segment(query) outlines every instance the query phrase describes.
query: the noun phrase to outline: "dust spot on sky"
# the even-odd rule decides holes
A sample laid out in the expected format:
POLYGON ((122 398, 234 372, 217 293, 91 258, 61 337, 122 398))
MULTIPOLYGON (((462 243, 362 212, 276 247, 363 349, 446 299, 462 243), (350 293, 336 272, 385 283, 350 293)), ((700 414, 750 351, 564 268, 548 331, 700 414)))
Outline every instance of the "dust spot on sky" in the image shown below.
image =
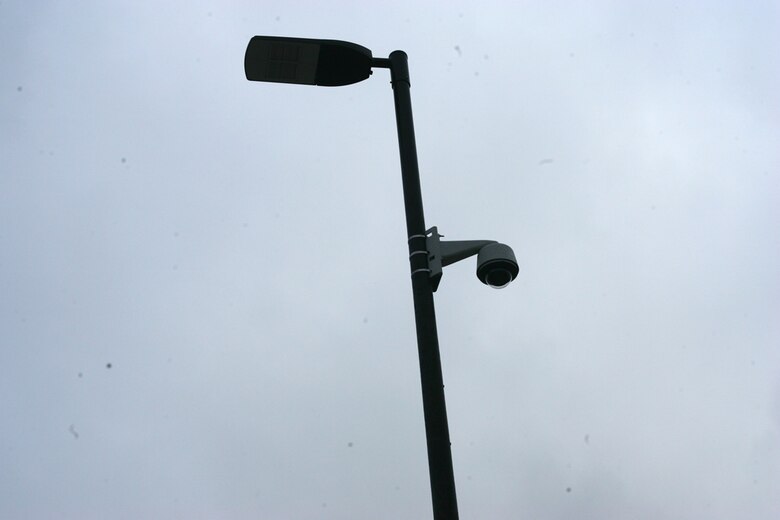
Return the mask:
POLYGON ((543 165, 550 164, 554 162, 554 159, 550 158, 544 158, 538 162, 538 165, 543 165))
POLYGON ((586 434, 584 437, 584 442, 587 444, 589 444, 589 434, 586 434))
POLYGON ((110 363, 106 363, 106 367, 107 369, 111 369, 112 367, 112 363, 108 362, 110 363))
POLYGON ((20 92, 24 89, 23 88, 22 86, 18 86, 17 89, 18 92, 20 92))
POLYGON ((275 21, 279 22, 280 20, 280 16, 276 16, 275 19, 275 21))
POLYGON ((462 52, 460 47, 458 46, 460 45, 456 45, 455 44, 454 49, 458 54, 460 56, 462 56, 462 52))
POLYGON ((78 378, 82 378, 83 377, 83 373, 81 372, 78 373, 78 378))
POLYGON ((352 446, 353 448, 354 443, 350 441, 350 442, 347 443, 347 446, 351 448, 352 446))
POLYGON ((362 324, 367 324, 368 322, 368 318, 366 317, 364 317, 362 321, 364 323, 362 324))
POLYGON ((74 439, 78 439, 79 437, 79 435, 75 428, 73 424, 72 423, 69 427, 69 432, 73 435, 74 439))
POLYGON ((121 163, 126 163, 127 161, 128 160, 124 157, 121 158, 121 163))
POLYGON ((572 489, 571 487, 567 487, 566 490, 567 493, 570 493, 572 489))

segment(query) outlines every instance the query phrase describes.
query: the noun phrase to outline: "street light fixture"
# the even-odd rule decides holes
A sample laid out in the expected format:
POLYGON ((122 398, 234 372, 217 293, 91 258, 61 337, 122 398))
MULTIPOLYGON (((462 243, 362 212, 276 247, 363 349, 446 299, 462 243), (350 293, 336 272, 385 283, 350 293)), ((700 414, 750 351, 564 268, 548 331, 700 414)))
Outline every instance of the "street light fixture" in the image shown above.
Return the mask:
POLYGON ((394 51, 386 58, 373 58, 370 50, 357 44, 342 41, 260 36, 255 36, 249 42, 245 56, 245 73, 248 80, 255 81, 327 86, 349 85, 367 79, 375 68, 390 68, 394 99, 401 165, 420 368, 432 503, 435 520, 457 520, 458 514, 447 419, 433 297, 441 279, 443 267, 477 254, 477 276, 485 284, 495 288, 504 288, 516 277, 520 269, 510 246, 487 240, 463 241, 441 241, 436 226, 426 230, 424 219, 411 105, 408 57, 403 51, 394 51))
POLYGON ((245 71, 247 79, 255 81, 288 83, 327 86, 341 86, 359 82, 371 76, 372 54, 369 49, 353 43, 340 41, 260 36, 255 36, 250 41, 245 56, 245 71))

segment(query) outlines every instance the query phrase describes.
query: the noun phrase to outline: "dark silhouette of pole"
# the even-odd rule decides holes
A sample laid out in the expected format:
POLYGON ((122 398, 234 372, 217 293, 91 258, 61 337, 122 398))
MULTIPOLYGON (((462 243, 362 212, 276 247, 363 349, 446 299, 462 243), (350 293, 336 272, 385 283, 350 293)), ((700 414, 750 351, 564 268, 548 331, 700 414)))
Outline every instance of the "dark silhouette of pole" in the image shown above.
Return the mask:
MULTIPOLYGON (((387 58, 373 58, 370 50, 351 42, 265 36, 255 36, 250 40, 245 56, 244 68, 247 80, 258 81, 328 86, 348 85, 369 78, 372 67, 389 68, 391 72, 400 154, 417 337, 430 479, 434 520, 458 520, 456 496, 433 298, 434 285, 431 275, 414 133, 410 93, 410 85, 407 54, 396 50, 387 58)), ((442 255, 435 267, 439 272, 447 257, 442 255)), ((435 278, 436 284, 441 275, 440 271, 435 278)), ((452 262, 456 255, 450 254, 452 262)))
POLYGON ((410 84, 407 55, 402 51, 395 51, 390 54, 388 61, 375 59, 375 66, 385 67, 389 61, 394 98, 403 184, 414 305, 422 390, 432 502, 435 520, 458 520, 456 495, 442 373, 435 316, 434 304, 426 244, 426 233, 415 141, 410 93, 410 84))

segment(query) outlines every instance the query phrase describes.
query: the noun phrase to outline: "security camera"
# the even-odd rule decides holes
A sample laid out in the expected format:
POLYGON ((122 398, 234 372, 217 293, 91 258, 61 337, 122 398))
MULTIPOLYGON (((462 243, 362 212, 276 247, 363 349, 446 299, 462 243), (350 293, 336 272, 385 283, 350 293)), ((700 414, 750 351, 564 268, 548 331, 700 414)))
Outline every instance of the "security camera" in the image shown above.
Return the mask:
POLYGON ((489 286, 497 289, 504 288, 518 276, 519 268, 513 250, 507 245, 495 242, 487 245, 479 249, 476 274, 480 281, 489 286))
MULTIPOLYGON (((429 276, 433 291, 437 291, 442 275, 442 268, 446 266, 474 255, 478 255, 476 276, 485 284, 494 288, 503 288, 516 278, 519 272, 519 268, 513 250, 507 245, 491 240, 449 241, 442 241, 437 227, 433 227, 426 231, 426 247, 428 255, 428 264, 429 276)), ((420 252, 415 251, 410 254, 410 259, 420 252)))

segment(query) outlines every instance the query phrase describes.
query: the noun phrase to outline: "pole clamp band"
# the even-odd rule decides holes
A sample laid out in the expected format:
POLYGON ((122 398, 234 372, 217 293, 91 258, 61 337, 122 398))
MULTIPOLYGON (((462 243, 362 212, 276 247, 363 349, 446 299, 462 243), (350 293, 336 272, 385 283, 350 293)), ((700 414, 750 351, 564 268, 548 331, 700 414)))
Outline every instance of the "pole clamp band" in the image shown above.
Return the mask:
POLYGON ((409 255, 410 267, 413 274, 422 270, 426 270, 429 271, 428 258, 428 252, 426 242, 426 236, 422 234, 417 234, 409 237, 409 255))

